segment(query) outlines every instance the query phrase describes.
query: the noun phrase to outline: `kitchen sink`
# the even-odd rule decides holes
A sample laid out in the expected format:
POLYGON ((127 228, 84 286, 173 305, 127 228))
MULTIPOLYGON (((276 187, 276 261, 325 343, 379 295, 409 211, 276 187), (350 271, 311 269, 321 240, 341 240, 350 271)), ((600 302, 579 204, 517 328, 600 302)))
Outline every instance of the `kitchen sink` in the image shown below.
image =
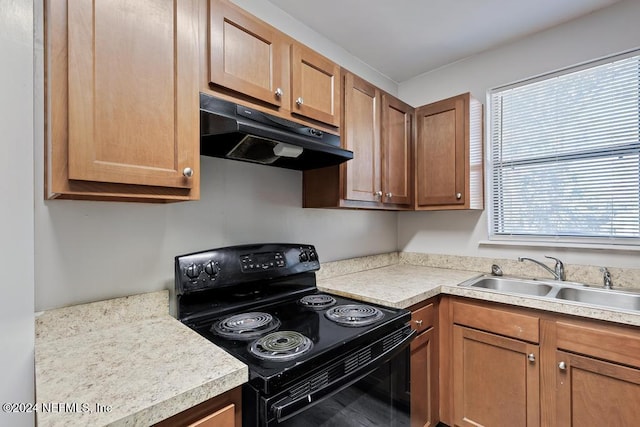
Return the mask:
POLYGON ((610 308, 640 312, 640 293, 591 287, 580 283, 563 281, 524 279, 511 277, 493 276, 483 275, 467 281, 459 285, 465 287, 481 289, 493 292, 541 298, 545 300, 598 306, 604 308, 610 308))
POLYGON ((544 283, 533 281, 509 278, 487 277, 483 277, 468 286, 472 287, 488 289, 500 292, 518 294, 537 296, 546 296, 553 288, 553 286, 544 283))
POLYGON ((580 289, 568 287, 564 287, 556 293, 556 298, 559 299, 581 303, 610 307, 627 310, 640 310, 640 294, 629 293, 625 292, 602 289, 580 289))

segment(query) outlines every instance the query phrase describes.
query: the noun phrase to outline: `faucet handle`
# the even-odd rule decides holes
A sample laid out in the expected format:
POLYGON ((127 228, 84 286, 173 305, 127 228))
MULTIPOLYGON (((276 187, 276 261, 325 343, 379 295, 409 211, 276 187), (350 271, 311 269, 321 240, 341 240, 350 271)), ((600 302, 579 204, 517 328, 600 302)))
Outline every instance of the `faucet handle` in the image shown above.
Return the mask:
POLYGON ((548 256, 545 255, 545 258, 552 259, 556 261, 555 268, 555 272, 559 279, 563 281, 566 280, 566 275, 563 262, 559 259, 554 257, 548 256))

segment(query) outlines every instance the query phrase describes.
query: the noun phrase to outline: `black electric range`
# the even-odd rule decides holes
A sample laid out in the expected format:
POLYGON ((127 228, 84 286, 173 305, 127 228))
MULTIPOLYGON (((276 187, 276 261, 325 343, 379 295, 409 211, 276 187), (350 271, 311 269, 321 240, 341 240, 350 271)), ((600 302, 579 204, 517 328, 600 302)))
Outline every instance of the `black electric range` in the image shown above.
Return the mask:
POLYGON ((257 244, 221 248, 179 256, 175 260, 177 312, 178 319, 249 366, 249 382, 243 389, 243 417, 245 425, 277 425, 362 378, 407 348, 415 334, 408 325, 410 314, 407 310, 393 309, 320 292, 316 287, 315 273, 320 267, 317 252, 311 244, 257 244))

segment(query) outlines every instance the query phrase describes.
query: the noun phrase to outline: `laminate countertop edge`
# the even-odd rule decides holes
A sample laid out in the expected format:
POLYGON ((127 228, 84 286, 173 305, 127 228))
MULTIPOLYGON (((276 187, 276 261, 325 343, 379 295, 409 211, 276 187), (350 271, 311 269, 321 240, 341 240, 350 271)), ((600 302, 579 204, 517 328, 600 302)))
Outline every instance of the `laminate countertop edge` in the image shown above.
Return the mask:
POLYGON ((131 313, 122 306, 132 307, 130 297, 98 302, 44 312, 36 317, 36 334, 35 355, 37 418, 38 426, 146 426, 160 421, 241 385, 248 380, 248 367, 168 314, 168 295, 162 292, 141 295, 133 298, 144 307, 152 299, 165 307, 151 310, 145 315, 131 313))
POLYGON ((494 302, 564 314, 636 326, 640 326, 640 313, 606 308, 539 297, 516 295, 471 288, 459 285, 483 274, 482 272, 430 267, 407 264, 397 264, 319 280, 317 286, 320 291, 352 298, 365 302, 396 308, 409 308, 437 295, 443 294, 494 302))

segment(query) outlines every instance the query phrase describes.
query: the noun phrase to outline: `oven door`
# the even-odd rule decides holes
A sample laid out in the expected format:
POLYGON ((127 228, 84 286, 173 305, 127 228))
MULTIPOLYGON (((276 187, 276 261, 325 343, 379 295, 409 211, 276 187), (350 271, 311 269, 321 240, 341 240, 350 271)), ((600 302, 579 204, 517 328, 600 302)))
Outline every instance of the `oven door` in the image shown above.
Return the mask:
MULTIPOLYGON (((410 402, 409 395, 410 359, 409 344, 416 334, 408 326, 401 331, 401 339, 395 341, 392 347, 363 364, 357 369, 308 393, 301 394, 296 390, 308 380, 305 379, 276 396, 269 398, 255 396, 260 420, 255 420, 246 425, 289 427, 368 426, 394 426, 401 427, 410 425, 410 402)), ((323 376, 316 375, 308 379, 309 385, 323 376)), ((331 365, 325 372, 329 373, 337 368, 331 365)), ((243 400, 243 409, 249 409, 243 400)))

